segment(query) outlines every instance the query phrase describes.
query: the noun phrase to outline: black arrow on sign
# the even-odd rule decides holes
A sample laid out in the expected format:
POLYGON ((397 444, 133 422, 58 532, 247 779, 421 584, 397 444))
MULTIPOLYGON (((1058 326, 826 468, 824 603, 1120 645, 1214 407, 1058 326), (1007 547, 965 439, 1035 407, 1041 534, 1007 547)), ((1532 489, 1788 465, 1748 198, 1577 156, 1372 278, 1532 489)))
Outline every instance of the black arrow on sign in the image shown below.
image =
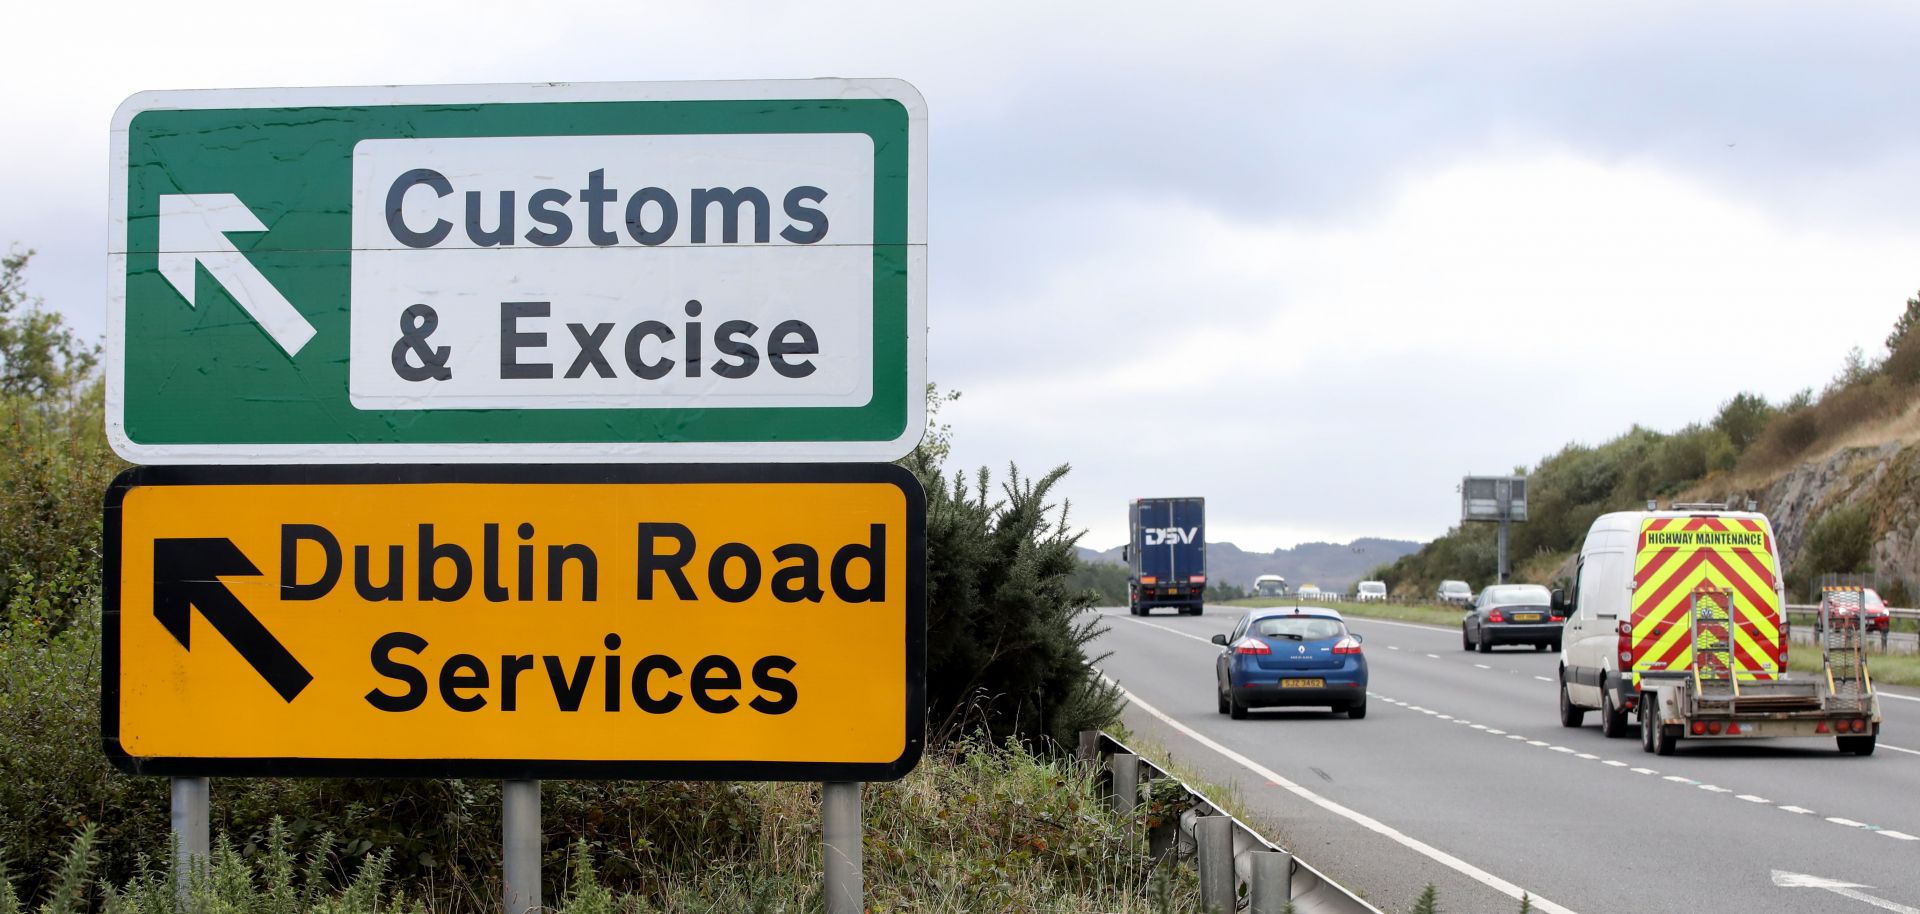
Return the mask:
POLYGON ((154 555, 154 614, 183 647, 190 650, 190 618, 194 607, 289 704, 314 678, 259 621, 245 605, 218 580, 219 576, 257 576, 261 573, 230 540, 223 538, 156 539, 154 555))

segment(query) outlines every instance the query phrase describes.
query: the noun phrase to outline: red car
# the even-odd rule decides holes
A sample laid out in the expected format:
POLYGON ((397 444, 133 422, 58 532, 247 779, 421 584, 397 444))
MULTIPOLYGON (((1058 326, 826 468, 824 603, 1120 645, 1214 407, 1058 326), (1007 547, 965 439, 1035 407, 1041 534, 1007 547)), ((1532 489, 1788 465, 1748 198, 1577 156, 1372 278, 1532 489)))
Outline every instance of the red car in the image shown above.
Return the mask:
MULTIPOLYGON (((1888 606, 1876 591, 1871 588, 1866 588, 1861 591, 1865 614, 1864 630, 1868 632, 1889 632, 1891 615, 1888 606)), ((1835 620, 1852 619, 1855 613, 1855 606, 1852 598, 1834 599, 1846 592, 1825 592, 1822 597, 1822 602, 1827 608, 1827 615, 1835 620)), ((1816 631, 1820 624, 1816 619, 1816 631)))

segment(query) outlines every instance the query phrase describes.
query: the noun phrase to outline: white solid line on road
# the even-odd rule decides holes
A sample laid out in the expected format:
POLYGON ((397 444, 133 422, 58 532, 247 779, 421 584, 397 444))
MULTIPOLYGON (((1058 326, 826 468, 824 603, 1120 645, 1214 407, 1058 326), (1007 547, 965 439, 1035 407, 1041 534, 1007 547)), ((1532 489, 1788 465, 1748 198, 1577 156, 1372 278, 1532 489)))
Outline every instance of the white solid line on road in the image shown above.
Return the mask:
POLYGON ((1920 702, 1920 697, 1903 695, 1876 689, 1876 693, 1880 697, 1907 701, 1920 702))
POLYGON ((1142 700, 1102 672, 1101 676, 1114 685, 1129 702, 1172 728, 1258 776, 1311 803, 1395 842, 1513 899, 1528 898, 1534 909, 1549 914, 1577 914, 1570 909, 1527 891, 1516 885, 1366 815, 1319 795, 1198 732, 1142 700))
POLYGON ((1903 753, 1916 755, 1920 755, 1920 750, 1917 750, 1899 747, 1883 743, 1877 744, 1881 748, 1903 753))
POLYGON ((1776 808, 1792 813, 1802 815, 1807 815, 1814 814, 1813 810, 1802 807, 1789 805, 1783 805, 1776 808))
POLYGON ((1453 633, 1459 630, 1454 628, 1438 625, 1411 623, 1379 619, 1355 614, 1347 618, 1353 621, 1359 621, 1368 624, 1376 624, 1423 630, 1453 633))
POLYGON ((1737 795, 1737 799, 1758 804, 1771 804, 1770 800, 1755 795, 1747 794, 1737 795))
POLYGON ((1167 632, 1197 641, 1202 643, 1211 645, 1212 643, 1209 639, 1175 629, 1136 618, 1115 616, 1113 617, 1137 623, 1152 628, 1167 632))

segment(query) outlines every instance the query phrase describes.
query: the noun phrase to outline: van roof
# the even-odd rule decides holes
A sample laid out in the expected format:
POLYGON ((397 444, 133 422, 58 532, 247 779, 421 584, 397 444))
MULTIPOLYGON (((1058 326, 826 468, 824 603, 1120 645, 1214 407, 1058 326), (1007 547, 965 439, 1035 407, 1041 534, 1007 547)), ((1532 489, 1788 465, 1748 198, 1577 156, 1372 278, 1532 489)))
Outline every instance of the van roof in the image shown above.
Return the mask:
POLYGON ((1593 530, 1630 530, 1637 533, 1645 520, 1663 518, 1678 518, 1709 517, 1758 520, 1771 526, 1765 514, 1757 512, 1728 510, 1680 511, 1671 510, 1651 511, 1641 511, 1613 512, 1601 515, 1594 523, 1593 530))

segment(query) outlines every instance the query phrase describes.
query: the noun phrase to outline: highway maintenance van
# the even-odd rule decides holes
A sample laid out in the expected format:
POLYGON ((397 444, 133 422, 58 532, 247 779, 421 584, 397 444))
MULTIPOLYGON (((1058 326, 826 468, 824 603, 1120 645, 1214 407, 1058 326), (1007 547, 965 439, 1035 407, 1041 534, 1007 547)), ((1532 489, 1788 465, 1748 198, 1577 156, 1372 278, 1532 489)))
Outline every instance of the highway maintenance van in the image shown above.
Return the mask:
MULTIPOLYGON (((1873 751, 1881 720, 1857 618, 1824 619, 1818 644, 1823 666, 1818 674, 1798 677, 1788 674, 1789 634, 1776 540, 1764 515, 1714 505, 1680 504, 1669 509, 1605 514, 1593 523, 1582 546, 1572 594, 1554 590, 1553 607, 1567 616, 1560 667, 1560 715, 1563 726, 1580 727, 1588 710, 1598 710, 1605 736, 1627 736, 1630 714, 1637 714, 1644 750, 1670 755, 1682 739, 1720 740, 1801 736, 1836 738, 1839 751, 1867 755, 1873 751)), ((1823 605, 1861 599, 1856 592, 1832 595, 1823 605)))
POLYGON ((1205 500, 1199 497, 1139 498, 1129 505, 1130 542, 1122 552, 1129 566, 1129 610, 1136 615, 1145 615, 1155 607, 1174 607, 1182 614, 1201 615, 1206 584, 1205 523, 1205 500))

